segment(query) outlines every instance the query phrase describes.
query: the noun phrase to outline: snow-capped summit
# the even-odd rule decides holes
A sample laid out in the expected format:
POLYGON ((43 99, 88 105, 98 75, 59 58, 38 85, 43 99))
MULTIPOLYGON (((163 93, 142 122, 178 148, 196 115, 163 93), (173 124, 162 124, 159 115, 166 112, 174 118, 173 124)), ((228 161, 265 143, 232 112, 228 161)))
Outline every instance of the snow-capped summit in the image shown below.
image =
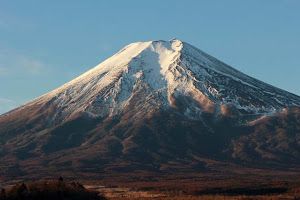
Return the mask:
POLYGON ((10 173, 18 177, 35 175, 40 178, 51 171, 60 174, 84 174, 88 176, 102 174, 99 176, 125 172, 127 177, 129 172, 155 172, 170 173, 173 169, 176 174, 180 171, 194 174, 201 172, 231 172, 238 162, 246 167, 246 174, 250 168, 289 170, 294 171, 299 168, 300 97, 274 87, 250 77, 238 71, 196 48, 177 39, 153 41, 133 43, 125 47, 113 56, 82 75, 57 89, 34 100, 10 112, 0 116, 0 170, 0 178, 10 173))
POLYGON ((21 107, 20 109, 35 104, 39 104, 51 101, 56 107, 57 113, 52 117, 52 121, 58 123, 78 112, 84 112, 96 117, 105 117, 120 114, 131 104, 133 99, 138 95, 134 103, 136 108, 140 108, 136 115, 144 115, 154 109, 174 109, 191 119, 200 119, 203 112, 207 112, 219 114, 226 114, 228 106, 236 108, 240 115, 268 115, 279 112, 294 106, 300 106, 300 98, 294 95, 247 76, 198 49, 177 39, 172 39, 168 41, 158 41, 138 42, 130 44, 111 57, 77 78, 51 92, 36 99, 21 107), (180 99, 181 109, 179 109, 176 103, 180 99))

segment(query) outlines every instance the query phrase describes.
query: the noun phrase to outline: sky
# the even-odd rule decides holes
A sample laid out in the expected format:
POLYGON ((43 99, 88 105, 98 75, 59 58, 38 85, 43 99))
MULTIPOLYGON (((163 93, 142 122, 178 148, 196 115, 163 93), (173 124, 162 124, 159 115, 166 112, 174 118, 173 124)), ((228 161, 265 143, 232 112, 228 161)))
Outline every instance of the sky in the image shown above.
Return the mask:
POLYGON ((54 89, 80 75, 105 60, 130 43, 138 41, 165 40, 176 38, 191 44, 231 66, 253 77, 300 96, 300 0, 250 0, 246 1, 236 0, 159 0, 143 1, 139 0, 100 1, 92 0, 86 1, 62 0, 42 1, 38 0, 14 1, 0 0, 0 114, 8 111, 54 89))

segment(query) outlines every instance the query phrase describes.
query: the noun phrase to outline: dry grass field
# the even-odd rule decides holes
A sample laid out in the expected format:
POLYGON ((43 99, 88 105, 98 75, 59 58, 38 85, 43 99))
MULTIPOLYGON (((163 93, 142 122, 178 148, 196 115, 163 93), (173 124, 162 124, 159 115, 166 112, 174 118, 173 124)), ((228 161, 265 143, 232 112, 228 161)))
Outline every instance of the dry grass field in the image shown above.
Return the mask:
MULTIPOLYGON (((83 179, 73 179, 69 177, 64 177, 71 191, 73 187, 78 188, 74 191, 90 191, 93 194, 97 194, 111 200, 119 200, 123 199, 134 200, 140 199, 151 200, 177 200, 181 199, 192 200, 262 200, 300 200, 300 179, 298 173, 277 172, 255 171, 249 172, 246 174, 234 175, 227 174, 197 173, 193 174, 185 173, 170 174, 166 175, 158 174, 135 173, 111 174, 102 174, 102 178, 96 178, 92 175, 83 179), (85 189, 81 188, 81 184, 85 189), (79 182, 80 184, 73 184, 79 182)), ((57 181, 51 182, 51 178, 44 177, 45 181, 34 182, 25 180, 25 183, 28 188, 32 188, 32 185, 48 182, 49 183, 57 183, 57 181)), ((18 184, 19 188, 23 181, 12 180, 9 185, 13 185, 18 184)), ((5 189, 8 186, 6 182, 5 189)))
POLYGON ((57 180, 41 181, 12 185, 7 187, 0 192, 0 200, 46 199, 71 199, 69 200, 78 199, 98 199, 121 200, 196 200, 290 200, 300 200, 300 183, 296 180, 272 180, 264 181, 258 178, 256 182, 253 181, 237 180, 232 179, 214 180, 203 182, 193 182, 188 179, 182 182, 177 179, 177 183, 171 181, 145 182, 132 182, 127 184, 123 183, 119 183, 103 185, 97 184, 82 184, 73 181, 68 182, 57 180))
POLYGON ((293 190, 287 191, 281 194, 276 194, 254 195, 233 195, 235 194, 227 195, 192 195, 186 194, 181 190, 172 194, 167 192, 159 191, 149 191, 135 190, 128 188, 116 188, 102 187, 88 186, 89 189, 99 191, 101 195, 105 196, 107 199, 116 200, 126 199, 131 200, 139 200, 137 199, 146 200, 183 200, 181 199, 188 200, 285 200, 292 199, 290 200, 300 199, 300 195, 299 191, 293 190))
POLYGON ((109 199, 116 200, 126 199, 131 200, 141 199, 170 200, 177 200, 181 199, 192 200, 271 200, 277 200, 300 199, 300 184, 299 177, 296 175, 289 176, 278 173, 277 176, 270 175, 252 176, 231 176, 206 174, 183 175, 176 175, 164 177, 150 177, 144 176, 139 180, 132 178, 135 180, 130 180, 120 176, 117 182, 116 179, 97 181, 89 181, 84 185, 88 189, 97 191, 102 195, 109 199))

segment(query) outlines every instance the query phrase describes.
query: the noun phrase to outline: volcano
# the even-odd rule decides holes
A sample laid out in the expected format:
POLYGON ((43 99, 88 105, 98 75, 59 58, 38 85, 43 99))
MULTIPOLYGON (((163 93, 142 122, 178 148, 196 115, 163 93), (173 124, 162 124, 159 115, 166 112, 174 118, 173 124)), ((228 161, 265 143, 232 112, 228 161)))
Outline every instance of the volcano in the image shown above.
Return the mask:
POLYGON ((232 166, 243 166, 244 168, 294 171, 300 168, 300 97, 270 85, 244 74, 189 44, 176 39, 168 41, 157 41, 139 42, 130 44, 111 57, 84 74, 66 84, 11 111, 0 116, 0 176, 3 180, 18 177, 44 176, 51 173, 72 174, 134 173, 138 171, 164 173, 179 172, 194 173, 230 170, 232 166))

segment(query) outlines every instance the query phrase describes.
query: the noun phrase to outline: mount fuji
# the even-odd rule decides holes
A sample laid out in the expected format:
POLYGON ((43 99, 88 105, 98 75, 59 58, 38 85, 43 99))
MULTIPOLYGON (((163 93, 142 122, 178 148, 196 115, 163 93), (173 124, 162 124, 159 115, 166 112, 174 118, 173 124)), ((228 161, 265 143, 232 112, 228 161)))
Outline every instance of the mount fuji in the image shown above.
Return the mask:
POLYGON ((34 174, 44 175, 50 172, 65 173, 72 171, 74 173, 114 173, 144 171, 153 171, 163 173, 180 170, 190 172, 216 171, 227 169, 233 166, 244 166, 248 168, 266 168, 290 170, 292 171, 300 167, 300 97, 270 85, 244 74, 189 44, 177 39, 166 41, 158 41, 138 42, 130 44, 111 57, 84 74, 66 84, 11 111, 0 116, 0 177, 8 178, 14 176, 30 177, 34 174))

